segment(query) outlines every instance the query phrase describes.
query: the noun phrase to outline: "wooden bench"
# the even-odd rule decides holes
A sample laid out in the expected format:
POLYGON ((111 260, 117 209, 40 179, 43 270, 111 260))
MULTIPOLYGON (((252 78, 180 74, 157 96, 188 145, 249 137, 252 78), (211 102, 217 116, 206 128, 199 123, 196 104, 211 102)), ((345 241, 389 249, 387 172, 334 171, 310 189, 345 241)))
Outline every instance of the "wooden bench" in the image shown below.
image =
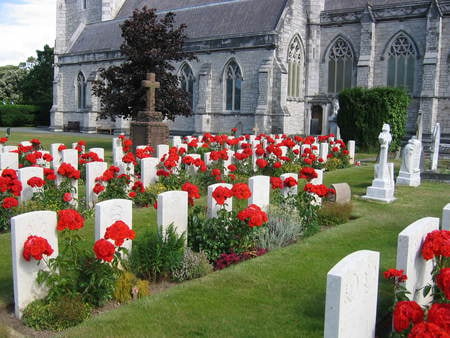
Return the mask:
POLYGON ((64 126, 64 131, 71 131, 80 132, 80 122, 78 121, 68 121, 67 125, 64 126))
POLYGON ((96 130, 98 134, 107 134, 112 135, 114 131, 114 128, 101 127, 97 127, 96 130))

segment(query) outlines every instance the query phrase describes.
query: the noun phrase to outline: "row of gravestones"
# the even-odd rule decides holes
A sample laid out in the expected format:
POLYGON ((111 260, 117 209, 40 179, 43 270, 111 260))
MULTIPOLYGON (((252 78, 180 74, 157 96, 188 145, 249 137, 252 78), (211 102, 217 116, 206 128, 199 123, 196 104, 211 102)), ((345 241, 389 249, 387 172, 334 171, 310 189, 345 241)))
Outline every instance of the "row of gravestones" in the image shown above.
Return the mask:
MULTIPOLYGON (((375 337, 378 286, 379 266, 380 257, 379 252, 364 250, 352 253, 341 260, 328 272, 327 279, 325 314, 325 325, 324 338, 350 338, 375 337)), ((411 224, 402 231, 398 236, 396 269, 403 270, 408 277, 405 283, 405 287, 411 293, 408 297, 421 305, 425 305, 432 301, 430 297, 424 298, 421 289, 432 282, 431 275, 433 264, 431 260, 427 261, 422 258, 421 251, 422 245, 428 233, 439 229, 440 218, 426 217, 411 224)), ((441 229, 450 230, 450 203, 444 207, 441 223, 441 229)))
MULTIPOLYGON (((23 244, 30 235, 45 237, 55 251, 51 258, 58 256, 58 246, 56 230, 56 213, 51 211, 35 211, 11 218, 11 231, 14 289, 15 309, 16 316, 20 318, 23 310, 30 302, 44 295, 46 291, 35 282, 39 269, 43 268, 42 264, 37 265, 33 262, 26 261, 22 256, 23 244)), ((187 237, 188 215, 188 193, 184 191, 169 191, 158 195, 157 224, 164 232, 171 223, 179 236, 184 233, 187 237)), ((107 227, 120 219, 131 227, 132 223, 132 204, 131 200, 113 199, 97 203, 95 207, 95 239, 97 240, 103 237, 107 227)), ((270 176, 254 176, 249 179, 249 186, 252 193, 247 204, 256 204, 267 212, 270 202, 270 176)), ((232 189, 232 184, 219 183, 208 186, 207 211, 208 218, 216 217, 219 210, 223 207, 216 202, 212 195, 216 188, 220 186, 232 189)), ((232 210, 232 198, 227 198, 224 206, 227 211, 232 210)), ((283 194, 287 195, 296 192, 296 187, 284 188, 283 194)), ((297 178, 297 174, 286 174, 282 179, 293 177, 297 178)), ((127 242, 125 247, 131 251, 131 242, 127 242)), ((98 164, 103 162, 95 162, 98 164)))

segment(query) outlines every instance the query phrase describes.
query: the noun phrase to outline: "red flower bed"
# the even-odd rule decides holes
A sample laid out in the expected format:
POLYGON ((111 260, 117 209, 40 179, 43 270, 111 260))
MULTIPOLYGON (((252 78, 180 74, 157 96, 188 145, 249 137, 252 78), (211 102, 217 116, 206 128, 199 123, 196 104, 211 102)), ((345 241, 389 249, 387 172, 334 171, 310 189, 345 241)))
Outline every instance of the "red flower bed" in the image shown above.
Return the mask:
POLYGON ((40 260, 43 258, 43 254, 49 256, 53 254, 54 250, 53 249, 45 238, 37 236, 29 236, 24 244, 23 251, 23 256, 25 260, 30 261, 32 257, 36 260, 40 260))

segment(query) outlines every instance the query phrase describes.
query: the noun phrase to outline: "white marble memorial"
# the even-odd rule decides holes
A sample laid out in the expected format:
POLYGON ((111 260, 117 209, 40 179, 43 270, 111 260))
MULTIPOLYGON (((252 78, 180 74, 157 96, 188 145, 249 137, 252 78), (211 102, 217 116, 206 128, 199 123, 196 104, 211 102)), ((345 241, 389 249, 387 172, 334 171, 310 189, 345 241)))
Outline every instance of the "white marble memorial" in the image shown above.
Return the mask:
POLYGON ((279 176, 283 183, 282 193, 284 197, 286 197, 290 195, 296 195, 298 192, 298 184, 292 187, 286 187, 284 186, 284 182, 287 178, 291 177, 295 179, 298 183, 298 174, 292 173, 286 173, 279 176))
POLYGON ((438 165, 439 154, 440 140, 440 124, 436 123, 432 131, 432 135, 431 154, 431 170, 433 171, 437 171, 438 165))
POLYGON ((210 218, 217 217, 217 215, 218 211, 224 207, 226 211, 231 211, 232 209, 232 203, 233 199, 229 198, 225 200, 225 204, 223 206, 217 204, 215 199, 211 196, 217 187, 222 186, 227 188, 231 190, 233 186, 232 184, 220 183, 216 183, 218 184, 209 185, 208 187, 207 198, 207 217, 210 218))
POLYGON ((355 141, 353 140, 349 140, 347 144, 347 149, 349 152, 349 162, 350 164, 354 164, 355 160, 355 147, 356 149, 355 141))
POLYGON ((156 146, 156 157, 161 160, 161 158, 165 155, 169 153, 169 145, 163 144, 161 144, 156 146))
POLYGON ((450 230, 450 203, 448 203, 443 209, 441 224, 441 229, 444 230, 450 230))
POLYGON ((339 262, 328 272, 327 277, 324 338, 375 338, 378 286, 379 266, 380 257, 379 252, 363 250, 352 253, 344 258, 339 262))
POLYGON ((44 177, 44 169, 41 167, 26 167, 17 170, 18 178, 22 185, 22 190, 20 195, 18 199, 20 204, 24 202, 32 199, 34 192, 38 191, 38 189, 42 189, 44 188, 34 187, 34 188, 28 185, 28 180, 33 177, 37 177, 43 179, 44 177))
POLYGON ((188 221, 188 193, 185 191, 168 191, 158 195, 157 222, 159 228, 162 229, 162 233, 165 234, 167 229, 170 224, 173 224, 174 230, 179 236, 185 233, 185 238, 187 241, 188 221))
POLYGON ((91 162, 86 164, 86 192, 85 190, 86 198, 86 206, 91 209, 97 201, 98 196, 93 191, 93 189, 96 184, 96 178, 101 177, 107 169, 107 162, 91 162))
POLYGON ((19 158, 17 153, 7 152, 3 152, 5 153, 0 153, 0 171, 6 169, 12 169, 17 170, 19 166, 19 158))
POLYGON ((421 181, 420 172, 420 161, 421 157, 422 149, 421 141, 417 140, 414 135, 408 142, 403 151, 402 162, 398 177, 396 181, 397 185, 404 185, 416 187, 420 185, 421 181))
POLYGON ((248 183, 250 190, 252 194, 248 200, 248 204, 254 204, 258 206, 263 210, 267 212, 270 204, 270 176, 254 176, 249 178, 248 183))
POLYGON ((326 162, 328 158, 329 148, 329 144, 327 143, 320 143, 319 152, 320 153, 319 157, 322 158, 323 161, 326 162))
POLYGON ((97 155, 100 159, 105 160, 104 152, 104 148, 91 148, 87 151, 97 154, 97 155))
POLYGON ((56 171, 59 167, 61 163, 61 152, 58 150, 61 145, 65 145, 61 143, 55 143, 50 145, 50 152, 52 156, 53 159, 51 163, 52 168, 56 171))
POLYGON ((156 173, 157 171, 157 166, 159 163, 159 159, 155 157, 150 157, 148 158, 143 158, 141 161, 141 181, 143 184, 145 188, 157 182, 158 181, 158 177, 156 173))

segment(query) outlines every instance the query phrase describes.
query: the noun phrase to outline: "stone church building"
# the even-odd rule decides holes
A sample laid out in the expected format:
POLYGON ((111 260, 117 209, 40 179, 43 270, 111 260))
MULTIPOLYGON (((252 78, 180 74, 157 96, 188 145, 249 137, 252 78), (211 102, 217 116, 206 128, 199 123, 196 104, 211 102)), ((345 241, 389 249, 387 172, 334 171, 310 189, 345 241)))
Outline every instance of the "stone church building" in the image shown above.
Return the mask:
POLYGON ((188 92, 193 103, 194 116, 177 118, 170 126, 172 134, 216 133, 227 132, 235 126, 242 133, 255 131, 278 133, 319 134, 328 132, 333 100, 342 89, 350 87, 401 86, 407 88, 413 98, 409 111, 408 130, 414 132, 421 113, 424 135, 428 134, 435 123, 440 121, 442 134, 450 134, 450 0, 185 0, 57 0, 57 33, 55 49, 54 103, 51 114, 51 129, 55 131, 74 126, 82 132, 88 133, 106 129, 117 132, 129 129, 129 121, 121 119, 115 121, 97 120, 100 99, 92 95, 92 82, 97 78, 99 69, 124 61, 119 51, 122 39, 119 25, 132 14, 133 9, 145 6, 156 9, 162 15, 170 11, 175 13, 177 22, 187 24, 188 39, 185 48, 196 53, 198 60, 176 64, 181 86, 188 92))

